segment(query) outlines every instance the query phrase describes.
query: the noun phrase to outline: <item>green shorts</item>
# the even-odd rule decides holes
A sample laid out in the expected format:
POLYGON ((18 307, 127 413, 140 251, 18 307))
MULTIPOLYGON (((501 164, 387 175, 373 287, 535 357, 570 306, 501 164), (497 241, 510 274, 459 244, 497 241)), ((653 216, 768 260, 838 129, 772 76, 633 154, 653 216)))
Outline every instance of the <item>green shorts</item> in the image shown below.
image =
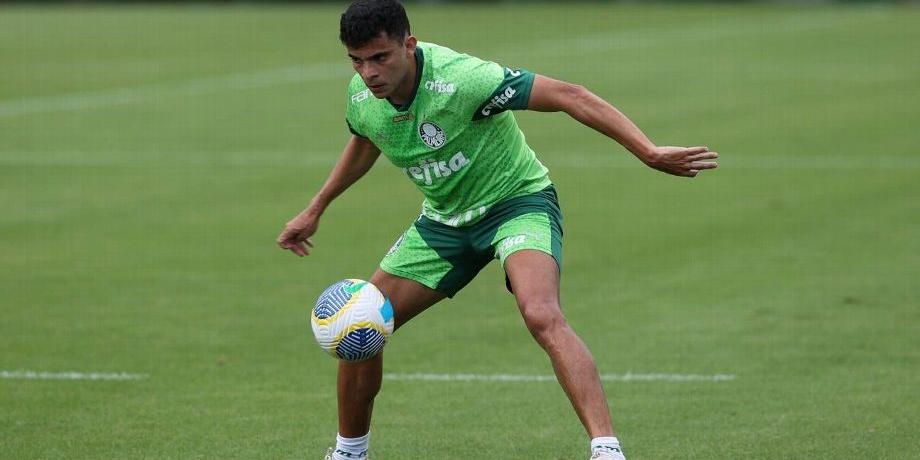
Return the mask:
MULTIPOLYGON (((469 283, 491 260, 498 258, 503 266, 506 259, 512 253, 526 249, 535 249, 551 255, 562 269, 562 216, 554 187, 550 186, 538 192, 506 200, 493 206, 482 219, 472 225, 463 227, 450 227, 421 215, 395 243, 380 263, 380 268, 385 272, 405 278, 411 279, 451 297, 469 283)), ((506 285, 510 292, 510 284, 506 278, 506 285)))

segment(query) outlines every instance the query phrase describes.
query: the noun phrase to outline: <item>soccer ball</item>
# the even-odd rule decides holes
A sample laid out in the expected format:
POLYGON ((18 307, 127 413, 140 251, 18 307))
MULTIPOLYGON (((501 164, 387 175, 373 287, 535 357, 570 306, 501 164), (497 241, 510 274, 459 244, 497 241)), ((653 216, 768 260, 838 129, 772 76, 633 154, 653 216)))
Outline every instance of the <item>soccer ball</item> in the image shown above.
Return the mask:
POLYGON ((394 330, 393 310, 389 300, 385 298, 378 288, 369 282, 357 279, 345 279, 330 286, 319 296, 311 315, 311 322, 314 335, 320 347, 332 356, 345 361, 360 361, 368 359, 379 353, 394 330))

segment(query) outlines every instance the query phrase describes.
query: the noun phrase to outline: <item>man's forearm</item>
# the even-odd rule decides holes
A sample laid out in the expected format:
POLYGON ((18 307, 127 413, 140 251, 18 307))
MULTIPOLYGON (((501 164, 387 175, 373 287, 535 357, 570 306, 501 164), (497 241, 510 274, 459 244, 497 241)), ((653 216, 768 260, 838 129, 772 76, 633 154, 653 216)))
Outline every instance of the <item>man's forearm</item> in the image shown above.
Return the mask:
POLYGON ((365 147, 363 148, 354 144, 355 140, 352 140, 347 146, 324 184, 311 200, 306 211, 318 216, 322 214, 332 201, 356 182, 372 167, 379 153, 365 147))
POLYGON ((566 108, 565 112, 583 124, 615 140, 641 159, 645 159, 652 151, 655 145, 631 120, 610 104, 584 87, 573 85, 571 101, 566 108))
POLYGON ((308 207, 309 212, 321 215, 333 200, 346 190, 365 174, 370 167, 364 168, 354 164, 344 164, 347 157, 343 156, 319 191, 312 198, 308 207))

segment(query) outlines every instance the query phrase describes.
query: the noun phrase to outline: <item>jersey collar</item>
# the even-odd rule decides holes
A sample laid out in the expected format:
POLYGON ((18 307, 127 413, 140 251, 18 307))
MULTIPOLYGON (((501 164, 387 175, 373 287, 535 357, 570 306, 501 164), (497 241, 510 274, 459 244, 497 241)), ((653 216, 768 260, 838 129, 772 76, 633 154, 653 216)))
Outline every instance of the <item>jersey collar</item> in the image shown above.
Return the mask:
POLYGON ((421 47, 417 46, 414 54, 416 62, 416 77, 411 95, 405 104, 400 106, 395 104, 387 97, 387 101, 398 111, 403 112, 408 111, 414 101, 415 97, 416 97, 424 69, 424 54, 421 47))

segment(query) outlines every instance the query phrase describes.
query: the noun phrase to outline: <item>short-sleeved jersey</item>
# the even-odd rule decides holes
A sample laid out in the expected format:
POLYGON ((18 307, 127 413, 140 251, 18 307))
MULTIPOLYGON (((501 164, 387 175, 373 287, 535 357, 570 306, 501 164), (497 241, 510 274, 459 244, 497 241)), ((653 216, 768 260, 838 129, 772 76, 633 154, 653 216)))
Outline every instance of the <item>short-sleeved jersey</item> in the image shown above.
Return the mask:
POLYGON ((433 44, 419 42, 415 54, 418 69, 415 93, 405 106, 397 107, 387 100, 374 97, 357 73, 349 84, 346 120, 352 133, 370 139, 394 165, 400 168, 424 195, 422 214, 431 219, 455 227, 465 226, 476 222, 497 202, 542 190, 551 184, 547 170, 537 159, 509 110, 527 108, 534 75, 524 70, 514 70, 433 44))

